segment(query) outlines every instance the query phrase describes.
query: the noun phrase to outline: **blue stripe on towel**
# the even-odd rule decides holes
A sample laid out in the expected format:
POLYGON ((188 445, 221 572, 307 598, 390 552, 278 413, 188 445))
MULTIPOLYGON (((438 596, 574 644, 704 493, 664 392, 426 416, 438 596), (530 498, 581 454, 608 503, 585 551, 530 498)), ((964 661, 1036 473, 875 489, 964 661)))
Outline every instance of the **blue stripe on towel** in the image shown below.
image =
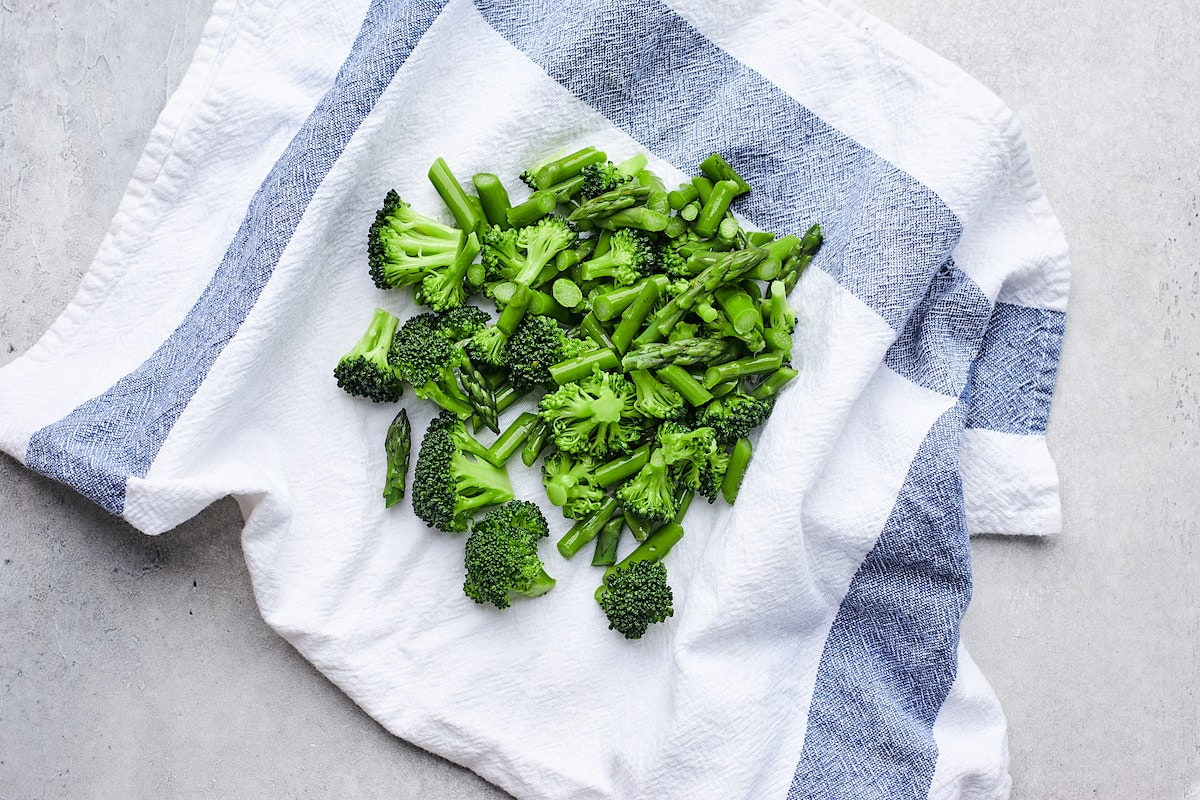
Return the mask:
POLYGON ((812 221, 821 221, 827 241, 815 262, 899 331, 958 241, 962 225, 945 203, 924 185, 827 124, 757 72, 714 45, 686 21, 656 0, 475 0, 486 22, 565 87, 651 151, 690 175, 707 152, 724 153, 755 189, 733 206, 761 229, 800 234, 812 221))
POLYGON ((787 800, 914 800, 927 797, 938 756, 932 726, 956 676, 960 622, 971 595, 970 556, 957 454, 965 410, 959 402, 934 424, 916 455, 885 528, 848 588, 827 640, 818 671, 802 753, 787 800))
POLYGON ((394 75, 444 6, 446 0, 373 0, 355 41, 331 88, 321 99, 251 200, 247 213, 214 276, 179 326, 148 360, 100 396, 86 402, 63 419, 35 433, 24 456, 29 467, 69 485, 114 514, 123 511, 127 477, 145 475, 172 428, 227 343, 236 334, 271 275, 316 190, 394 75))
POLYGON ((1065 324, 1064 312, 997 303, 974 367, 970 388, 971 402, 966 424, 970 428, 981 428, 1018 435, 1044 434, 1047 426, 1065 324), (1031 365, 1030 358, 1035 354, 1038 360, 1031 365))

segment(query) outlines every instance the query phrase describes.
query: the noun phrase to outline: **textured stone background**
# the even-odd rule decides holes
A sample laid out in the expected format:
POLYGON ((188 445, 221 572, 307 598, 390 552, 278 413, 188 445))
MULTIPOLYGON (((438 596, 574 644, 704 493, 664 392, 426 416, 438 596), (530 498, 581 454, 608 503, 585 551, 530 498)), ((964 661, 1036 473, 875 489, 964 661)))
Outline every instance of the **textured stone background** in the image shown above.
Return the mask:
MULTIPOLYGON (((1075 262, 1071 307, 1051 427, 1051 446, 1062 474, 1066 531, 1054 541, 975 540, 976 590, 963 635, 996 689, 1010 718, 1014 799, 1195 800, 1200 797, 1200 571, 1197 559, 1200 459, 1200 199, 1200 7, 1189 0, 1167 0, 1150 11, 1133 0, 967 3, 956 0, 865 0, 866 8, 966 69, 1005 98, 1023 121, 1048 194, 1066 229, 1075 262)), ((240 517, 232 500, 219 503, 171 534, 147 539, 67 490, 0 459, 0 799, 101 798, 497 798, 506 796, 466 771, 388 736, 259 620, 239 548, 240 517)), ((99 244, 154 120, 185 69, 211 5, 210 0, 0 0, 0 365, 26 350, 66 304, 99 244)))

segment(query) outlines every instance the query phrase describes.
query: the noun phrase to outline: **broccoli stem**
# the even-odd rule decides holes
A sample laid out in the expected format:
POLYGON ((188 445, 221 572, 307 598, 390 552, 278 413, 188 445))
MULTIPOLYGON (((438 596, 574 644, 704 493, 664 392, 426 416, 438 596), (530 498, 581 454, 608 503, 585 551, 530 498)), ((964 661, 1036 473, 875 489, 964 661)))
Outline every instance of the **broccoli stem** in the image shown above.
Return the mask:
POLYGON ((727 212, 723 219, 719 223, 716 235, 716 241, 721 248, 726 249, 733 249, 739 245, 739 240, 744 240, 744 236, 741 231, 740 225, 732 214, 727 212))
POLYGON ((673 388, 690 404, 694 407, 700 407, 712 400, 714 396, 687 371, 681 366, 671 364, 656 371, 657 377, 673 388))
POLYGON ((670 239, 674 239, 684 234, 687 229, 687 222, 678 216, 671 216, 663 230, 663 235, 670 239))
POLYGON ((523 284, 517 284, 512 296, 498 318, 496 325, 497 329, 507 338, 511 337, 515 332, 531 303, 531 290, 523 284))
POLYGON ((591 564, 595 566, 612 566, 616 564, 619 543, 625 524, 625 519, 619 516, 615 516, 604 525, 596 539, 596 547, 591 564))
POLYGON ((665 215, 670 215, 671 208, 667 192, 662 190, 655 190, 653 188, 646 201, 646 207, 652 211, 665 215))
POLYGON ((647 280, 643 282, 642 287, 634 301, 627 307, 611 337, 614 346, 619 353, 624 354, 627 350, 653 308, 659 297, 659 288, 656 282, 647 280))
POLYGON ((506 216, 510 227, 525 227, 532 224, 553 211, 557 204, 557 197, 553 192, 545 190, 537 190, 525 201, 508 209, 506 216))
POLYGON ((701 208, 701 204, 697 201, 692 201, 679 210, 679 217, 690 223, 695 221, 699 215, 701 208))
POLYGON ((697 218, 693 224, 693 229, 700 237, 711 238, 717 234, 718 229, 725 217, 731 202, 738 192, 738 186, 731 181, 722 180, 715 183, 697 218))
POLYGON ((557 548, 562 556, 567 559, 572 558, 582 547, 595 539, 617 510, 618 502, 615 497, 607 497, 593 514, 575 523, 567 533, 557 542, 557 548))
POLYGON ((609 335, 595 314, 593 310, 584 317, 580 324, 580 328, 595 342, 602 348, 613 350, 613 344, 609 335))
POLYGON ((532 390, 532 387, 516 387, 511 384, 495 391, 496 409, 498 414, 504 412, 532 390))
POLYGON ((644 445, 631 453, 619 457, 597 467, 593 472, 593 481, 596 485, 606 488, 626 480, 639 472, 650 461, 650 445, 644 445))
POLYGON ((752 455, 752 446, 750 440, 746 438, 741 438, 734 445, 722 483, 721 490, 723 498, 730 505, 734 504, 752 455))
POLYGON ((625 512, 623 521, 628 526, 636 541, 644 543, 653 531, 653 525, 647 520, 629 512, 625 512))
POLYGON ((585 180, 585 176, 581 175, 578 175, 546 187, 545 190, 554 193, 559 203, 565 203, 569 201, 581 191, 584 185, 585 180))
POLYGON ((575 309, 583 303, 583 294, 578 285, 568 277, 561 277, 554 281, 551 291, 553 298, 562 306, 567 309, 575 309))
POLYGON ((709 367, 706 371, 704 381, 704 386, 710 389, 720 383, 726 382, 753 375, 777 371, 782 365, 782 354, 774 352, 728 362, 709 367))
POLYGON ((619 210, 596 221, 600 227, 612 230, 623 228, 631 228, 651 232, 658 232, 664 230, 669 222, 669 218, 666 214, 653 210, 646 206, 638 206, 619 210))
POLYGON ((532 467, 551 439, 551 426, 542 420, 530 433, 522 450, 522 463, 527 467, 532 467))
POLYGON ((673 522, 677 524, 681 523, 695 495, 691 489, 682 488, 677 497, 677 510, 673 522))
POLYGON ((739 387, 740 380, 732 380, 720 383, 710 389, 711 394, 714 399, 726 396, 739 387))
POLYGON ((541 418, 536 414, 529 412, 523 412, 503 431, 488 449, 488 461, 496 466, 503 466, 523 445, 537 426, 541 423, 541 418))
POLYGON ((605 153, 590 146, 540 166, 534 172, 534 183, 540 189, 546 189, 552 185, 561 183, 580 174, 586 166, 603 162, 608 159, 605 153))
POLYGON ((459 228, 465 232, 477 231, 483 223, 483 217, 469 199, 467 194, 453 174, 443 158, 438 157, 430 168, 428 174, 429 179, 456 221, 459 228))
POLYGON ((692 185, 696 188, 698 196, 698 201, 701 207, 707 203, 711 194, 713 187, 713 182, 707 178, 702 176, 696 176, 691 179, 692 185))
POLYGON ((548 316, 565 323, 572 319, 571 310, 563 306, 551 295, 536 289, 529 289, 529 304, 527 309, 528 313, 544 316, 548 316))
POLYGON ((593 370, 598 368, 602 371, 614 371, 620 366, 620 357, 614 350, 600 349, 559 363, 549 367, 550 375, 559 386, 576 382, 592 374, 593 370))
POLYGON ((773 373, 750 393, 755 399, 766 400, 777 396, 781 389, 798 375, 798 371, 790 367, 782 367, 773 373))
POLYGON ((406 479, 411 453, 411 428, 406 411, 402 407, 388 428, 385 439, 386 467, 386 478, 383 493, 386 507, 390 508, 403 499, 406 488, 406 479))
POLYGON ((607 321, 618 315, 636 300, 645 283, 652 282, 656 284, 660 293, 666 287, 669 281, 665 275, 656 274, 630 286, 615 288, 595 295, 592 299, 592 311, 600 321, 607 321))
POLYGON ((744 179, 727 161, 720 153, 713 153, 702 161, 699 166, 702 173, 712 181, 726 181, 733 182, 737 188, 737 194, 743 194, 751 191, 751 187, 744 179))
POLYGON ((478 173, 473 176, 473 183, 482 205, 484 214, 489 224, 505 229, 510 227, 507 212, 512 206, 506 190, 498 176, 490 173, 478 173))
POLYGON ((670 207, 674 210, 678 211, 699 197, 698 191, 694 185, 688 183, 679 185, 679 188, 668 193, 668 200, 670 207))
POLYGON ((766 349, 772 352, 785 353, 790 353, 792 341, 791 335, 780 329, 766 329, 763 333, 766 349))

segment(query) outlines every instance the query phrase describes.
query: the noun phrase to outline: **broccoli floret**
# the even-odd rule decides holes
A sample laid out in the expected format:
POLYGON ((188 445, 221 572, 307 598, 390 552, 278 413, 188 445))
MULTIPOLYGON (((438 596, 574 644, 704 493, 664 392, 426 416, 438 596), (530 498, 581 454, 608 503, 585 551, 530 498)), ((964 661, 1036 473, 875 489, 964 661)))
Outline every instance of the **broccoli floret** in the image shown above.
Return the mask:
POLYGON ((490 315, 481 309, 473 306, 463 306, 446 311, 440 316, 439 327, 439 332, 452 341, 460 344, 488 325, 490 321, 490 315))
MULTIPOLYGON (((713 471, 718 469, 723 477, 724 470, 719 454, 724 454, 723 449, 718 446, 714 429, 707 427, 688 428, 674 422, 665 422, 658 430, 657 439, 665 463, 669 466, 672 477, 679 483, 692 490, 701 490, 713 483, 713 471)), ((715 483, 719 486, 720 478, 716 477, 715 483)))
POLYGON ((673 594, 668 582, 667 570, 660 561, 640 560, 619 566, 606 575, 597 597, 610 623, 609 628, 622 634, 628 639, 640 639, 651 624, 662 622, 673 615, 673 594))
POLYGON ((635 475, 620 486, 615 495, 624 509, 654 523, 665 523, 672 520, 678 509, 676 498, 676 483, 667 464, 662 448, 658 448, 652 454, 648 463, 635 475))
POLYGON ((464 347, 472 363, 493 369, 504 367, 504 355, 508 337, 495 325, 489 325, 474 334, 464 347))
POLYGON ((576 343, 581 340, 569 339, 556 320, 550 317, 531 314, 527 314, 507 342, 502 355, 502 365, 508 370, 512 384, 520 388, 538 385, 554 385, 548 367, 572 356, 566 354, 581 352, 576 343))
POLYGON ((739 391, 711 400, 701 409, 696 419, 697 425, 711 427, 715 431, 717 443, 724 445, 731 445, 748 434, 763 423, 769 415, 773 404, 768 400, 760 400, 739 391))
POLYGON ((499 230, 496 226, 485 231, 483 239, 483 264, 489 278, 506 280, 533 287, 543 270, 560 251, 574 247, 578 241, 578 234, 565 219, 551 216, 543 218, 528 226, 518 229, 499 230))
POLYGON ((721 494, 723 481, 730 462, 730 454, 722 447, 717 447, 710 453, 706 467, 701 472, 701 478, 697 491, 708 500, 710 504, 715 502, 716 498, 721 494))
POLYGON ((643 420, 635 407, 636 389, 622 374, 598 371, 577 382, 564 384, 558 390, 543 397, 540 403, 540 414, 550 427, 555 444, 559 449, 572 454, 586 454, 599 457, 626 451, 643 437, 643 420))
POLYGON ((686 259, 674 248, 668 245, 662 245, 658 250, 658 263, 660 271, 674 278, 688 278, 690 274, 686 267, 686 259))
POLYGON ((468 271, 481 248, 476 234, 472 231, 450 265, 442 269, 430 268, 415 291, 416 302, 438 311, 443 311, 460 307, 464 304, 468 295, 467 284, 468 271))
POLYGON ((686 405, 681 395, 673 388, 655 379, 647 370, 638 369, 630 371, 629 376, 636 388, 637 396, 634 406, 637 411, 645 416, 665 420, 673 420, 681 418, 686 412, 686 405))
POLYGON ((402 383, 388 362, 388 355, 399 320, 385 310, 376 308, 367 330, 352 349, 340 359, 334 370, 334 375, 339 387, 351 394, 366 397, 376 402, 396 402, 402 394, 402 383))
POLYGON ((624 175, 617 166, 610 161, 602 163, 591 164, 583 168, 581 172, 583 179, 580 195, 585 198, 590 198, 615 189, 630 180, 629 176, 624 175))
POLYGON ((368 259, 371 278, 378 288, 385 289, 418 283, 423 280, 428 271, 451 267, 467 239, 462 231, 419 214, 403 201, 395 191, 389 191, 369 231, 368 240, 368 259))
POLYGON ((657 254, 651 238, 642 232, 623 227, 611 236, 607 252, 584 263, 581 268, 581 277, 585 282, 602 278, 610 278, 620 285, 631 285, 644 276, 654 273, 657 268, 657 254))
POLYGON ((464 349, 456 343, 456 331, 443 327, 443 318, 439 314, 425 313, 410 318, 396 332, 388 357, 390 363, 400 377, 412 386, 418 397, 431 401, 463 418, 471 417, 473 409, 468 398, 459 386, 455 369, 461 365, 466 357, 464 349))
POLYGON ((470 515, 478 509, 511 501, 514 496, 509 476, 504 468, 494 466, 486 461, 487 449, 468 433, 463 422, 451 412, 443 411, 430 422, 422 441, 416 464, 412 490, 412 501, 415 514, 430 526, 449 532, 465 532, 470 515))
POLYGON ((544 594, 555 586, 556 581, 547 574, 538 555, 538 542, 548 535, 548 525, 539 508, 528 501, 511 500, 493 509, 474 523, 465 547, 465 570, 464 593, 477 603, 489 602, 500 609, 508 608, 514 595, 536 597, 544 594))
POLYGON ((583 519, 600 508, 605 496, 604 490, 590 482, 598 462, 586 456, 571 456, 561 451, 557 451, 545 459, 543 466, 543 480, 548 498, 553 505, 562 508, 564 516, 574 519, 583 519))

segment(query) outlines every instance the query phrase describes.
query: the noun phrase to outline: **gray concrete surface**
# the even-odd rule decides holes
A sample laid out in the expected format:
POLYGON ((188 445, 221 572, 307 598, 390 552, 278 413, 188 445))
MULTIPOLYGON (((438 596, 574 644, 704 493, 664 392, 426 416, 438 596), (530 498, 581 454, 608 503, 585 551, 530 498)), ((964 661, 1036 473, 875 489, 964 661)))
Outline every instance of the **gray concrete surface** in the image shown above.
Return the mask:
MULTIPOLYGON (((1200 6, 1184 0, 1145 6, 1130 0, 964 4, 955 0, 865 0, 868 9, 959 64, 1003 96, 1023 119, 1042 178, 1074 251, 1073 293, 1050 441, 1062 474, 1066 531, 1052 542, 981 538, 974 543, 976 589, 963 637, 1000 696, 1009 717, 1015 800, 1197 800, 1200 796, 1200 577, 1198 536, 1200 456, 1200 111, 1200 6)), ((153 540, 142 536, 64 488, 0 460, 0 799, 103 798, 504 798, 469 772, 388 736, 266 627, 256 613, 238 543, 240 519, 232 501, 220 502, 178 530, 153 540)), ((208 0, 1 0, 0 22, 0 365, 27 349, 67 303, 103 235, 157 113, 182 74, 211 4, 208 0)))

